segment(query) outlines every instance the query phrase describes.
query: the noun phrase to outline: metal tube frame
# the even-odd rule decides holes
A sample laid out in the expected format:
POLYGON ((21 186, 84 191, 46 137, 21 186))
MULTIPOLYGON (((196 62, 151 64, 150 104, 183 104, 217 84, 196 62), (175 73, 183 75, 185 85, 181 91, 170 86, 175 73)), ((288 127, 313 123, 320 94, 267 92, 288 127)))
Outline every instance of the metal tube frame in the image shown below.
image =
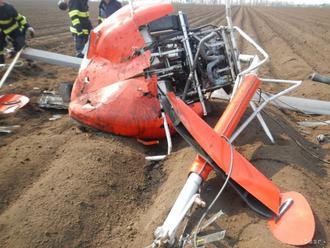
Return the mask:
MULTIPOLYGON (((190 45, 189 40, 187 29, 183 15, 182 11, 179 11, 178 13, 184 37, 183 42, 185 48, 187 52, 188 58, 188 60, 191 70, 194 62, 194 61, 190 45)), ((208 115, 207 114, 207 112, 205 104, 204 99, 200 86, 200 82, 199 82, 197 73, 195 70, 194 75, 195 83, 200 101, 201 102, 204 116, 208 115)))
POLYGON ((231 16, 231 10, 229 0, 226 0, 226 18, 229 31, 232 45, 233 49, 234 61, 236 65, 238 70, 240 71, 241 69, 238 57, 239 57, 239 52, 236 41, 233 26, 231 16))
POLYGON ((232 99, 234 95, 235 95, 238 88, 244 75, 249 74, 247 73, 255 72, 264 64, 268 61, 269 61, 269 56, 267 52, 260 46, 247 34, 238 27, 235 26, 234 29, 235 30, 248 42, 259 52, 262 54, 263 58, 263 59, 258 61, 254 60, 255 61, 251 63, 250 67, 243 71, 238 74, 236 79, 235 82, 232 95, 231 98, 232 99))
MULTIPOLYGON (((167 141, 168 148, 167 149, 167 155, 149 156, 145 157, 146 160, 151 161, 158 161, 162 160, 166 158, 166 156, 170 155, 170 154, 172 150, 172 141, 169 126, 167 121, 166 116, 163 110, 162 110, 161 115, 162 115, 165 132, 167 141)), ((162 108, 162 106, 160 107, 162 108)))
POLYGON ((233 142, 238 136, 249 124, 266 105, 277 98, 284 95, 300 86, 303 82, 300 80, 291 80, 271 79, 264 79, 260 78, 261 82, 276 83, 280 83, 293 84, 290 87, 274 95, 273 95, 267 99, 265 99, 263 103, 257 108, 255 110, 250 116, 234 133, 230 139, 230 142, 233 142))
POLYGON ((162 57, 166 55, 176 54, 183 51, 183 49, 176 49, 172 50, 163 52, 153 53, 152 52, 151 57, 162 57))
POLYGON ((0 88, 1 88, 9 76, 22 53, 25 48, 24 46, 19 52, 18 51, 15 57, 9 66, 2 78, 0 82, 0 88))
MULTIPOLYGON (((239 134, 243 131, 252 120, 257 116, 258 119, 266 134, 269 138, 272 143, 276 143, 268 127, 260 113, 260 112, 269 102, 274 100, 279 97, 290 92, 296 88, 301 85, 302 81, 292 80, 270 79, 259 79, 263 82, 278 83, 283 83, 294 84, 294 85, 274 95, 265 101, 257 108, 253 102, 250 102, 250 105, 253 110, 252 114, 233 135, 230 140, 231 142, 235 140, 239 134)), ((260 46, 247 34, 238 27, 235 26, 234 29, 260 53, 262 54, 263 58, 261 61, 256 54, 252 61, 247 69, 239 73, 235 81, 233 92, 231 98, 235 95, 241 83, 244 76, 250 73, 257 73, 259 68, 265 63, 269 60, 269 56, 265 50, 260 46)), ((243 55, 246 57, 251 57, 247 55, 243 55)))

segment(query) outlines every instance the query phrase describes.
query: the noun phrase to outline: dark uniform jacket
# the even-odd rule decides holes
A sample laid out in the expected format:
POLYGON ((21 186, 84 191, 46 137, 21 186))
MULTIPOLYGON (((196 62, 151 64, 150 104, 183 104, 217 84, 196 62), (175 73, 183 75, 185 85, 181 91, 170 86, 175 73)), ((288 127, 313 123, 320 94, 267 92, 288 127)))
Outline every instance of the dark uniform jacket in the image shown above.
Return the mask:
POLYGON ((113 14, 114 13, 122 7, 121 3, 115 0, 111 0, 109 4, 102 0, 99 6, 99 15, 98 20, 99 18, 99 22, 101 22, 106 18, 113 14))
POLYGON ((68 4, 69 10, 69 16, 71 20, 71 24, 70 31, 74 34, 79 36, 82 35, 89 35, 90 32, 92 28, 92 25, 89 19, 89 11, 88 0, 70 0, 68 4))
POLYGON ((11 5, 4 2, 4 6, 0 6, 0 26, 1 32, 5 35, 9 35, 13 32, 17 30, 22 31, 20 32, 25 33, 26 29, 30 26, 29 25, 25 17, 18 13, 15 8, 11 5))
POLYGON ((18 13, 16 9, 10 4, 4 3, 4 5, 0 7, 0 64, 4 63, 4 49, 7 44, 6 37, 9 37, 14 47, 15 51, 20 50, 25 44, 25 33, 28 27, 30 27, 25 17, 18 13))

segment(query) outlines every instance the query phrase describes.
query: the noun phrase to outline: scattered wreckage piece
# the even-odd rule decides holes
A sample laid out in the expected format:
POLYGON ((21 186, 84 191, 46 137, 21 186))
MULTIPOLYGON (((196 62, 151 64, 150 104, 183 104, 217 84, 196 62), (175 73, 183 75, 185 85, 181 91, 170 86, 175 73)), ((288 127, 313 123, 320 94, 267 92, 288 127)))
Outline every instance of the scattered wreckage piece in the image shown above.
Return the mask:
POLYGON ((310 79, 314 81, 330 85, 330 78, 325 76, 323 76, 317 73, 312 73, 314 74, 310 75, 310 79))
POLYGON ((64 115, 56 114, 49 118, 50 121, 55 121, 61 119, 63 116, 64 115))
POLYGON ((319 134, 316 138, 316 140, 320 143, 322 143, 326 141, 326 135, 324 134, 319 134))
POLYGON ((43 91, 40 98, 39 99, 38 103, 39 107, 43 108, 52 109, 67 110, 68 108, 68 103, 63 100, 62 96, 59 95, 52 91, 43 91))
MULTIPOLYGON (((17 62, 14 66, 14 68, 19 68, 23 67, 25 63, 23 62, 25 61, 17 61, 17 62)), ((0 64, 0 69, 8 69, 10 66, 10 64, 0 64)))
POLYGON ((330 120, 326 120, 328 121, 304 121, 298 122, 297 121, 298 125, 306 127, 311 127, 326 126, 330 125, 330 120))
POLYGON ((22 95, 16 94, 6 94, 4 95, 0 95, 0 114, 9 114, 14 113, 19 109, 23 107, 27 104, 29 103, 30 99, 27 97, 22 95))
POLYGON ((0 126, 0 133, 6 134, 10 134, 14 132, 16 129, 20 128, 20 125, 14 125, 12 126, 0 126))
POLYGON ((0 81, 0 88, 1 88, 7 79, 14 68, 24 49, 24 46, 15 56, 13 60, 9 66, 5 73, 2 77, 0 81))
MULTIPOLYGON (((19 109, 23 107, 30 101, 28 97, 22 95, 16 94, 6 94, 4 95, 0 95, 0 114, 7 114, 14 113, 19 109)), ((18 60, 24 48, 18 52, 1 79, 0 84, 0 88, 3 86, 13 69, 18 62, 18 60)))

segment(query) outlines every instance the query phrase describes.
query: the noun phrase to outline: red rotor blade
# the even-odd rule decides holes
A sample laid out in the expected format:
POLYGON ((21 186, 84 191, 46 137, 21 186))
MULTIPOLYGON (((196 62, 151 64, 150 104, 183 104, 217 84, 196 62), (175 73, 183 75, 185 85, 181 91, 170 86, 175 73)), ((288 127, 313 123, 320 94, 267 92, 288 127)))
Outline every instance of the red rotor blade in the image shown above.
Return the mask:
MULTIPOLYGON (((183 124, 189 132, 204 150, 216 163, 225 173, 228 173, 231 157, 231 148, 226 139, 220 136, 203 120, 186 105, 181 99, 177 98, 173 93, 169 93, 168 97, 175 112, 178 116, 183 124)), ((234 165, 231 178, 276 214, 278 214, 280 203, 280 191, 274 184, 261 173, 247 160, 238 152, 234 149, 234 165)))
POLYGON ((287 199, 291 198, 293 201, 293 203, 278 221, 276 222, 274 218, 268 222, 269 228, 275 237, 280 241, 287 244, 294 245, 305 245, 309 243, 312 239, 314 235, 315 229, 315 222, 313 214, 311 209, 307 201, 304 196, 299 193, 295 192, 289 192, 281 194, 283 204, 287 199))

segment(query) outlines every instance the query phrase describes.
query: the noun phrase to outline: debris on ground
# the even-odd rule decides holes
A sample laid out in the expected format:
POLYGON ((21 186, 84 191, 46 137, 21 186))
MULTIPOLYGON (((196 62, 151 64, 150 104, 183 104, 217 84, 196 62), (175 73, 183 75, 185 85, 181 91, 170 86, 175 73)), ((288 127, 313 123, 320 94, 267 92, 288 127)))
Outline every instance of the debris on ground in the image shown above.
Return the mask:
POLYGON ((21 127, 19 126, 21 125, 16 125, 12 126, 0 126, 0 133, 9 134, 13 133, 14 131, 15 130, 21 127))
POLYGON ((316 139, 317 139, 318 142, 321 143, 325 142, 326 138, 327 137, 323 134, 319 134, 316 139))
POLYGON ((29 103, 30 99, 27 97, 22 95, 16 94, 6 94, 4 95, 0 95, 0 114, 10 114, 14 113, 19 109, 23 107, 27 104, 29 103))
POLYGON ((301 126, 310 127, 326 126, 330 125, 330 120, 326 120, 328 121, 302 121, 297 123, 301 126))
POLYGON ((39 105, 41 108, 54 109, 64 109, 62 110, 68 109, 68 103, 64 101, 62 97, 54 92, 52 91, 43 91, 39 100, 39 105))
POLYGON ((56 114, 49 118, 50 121, 53 121, 61 119, 63 116, 64 115, 56 114))

